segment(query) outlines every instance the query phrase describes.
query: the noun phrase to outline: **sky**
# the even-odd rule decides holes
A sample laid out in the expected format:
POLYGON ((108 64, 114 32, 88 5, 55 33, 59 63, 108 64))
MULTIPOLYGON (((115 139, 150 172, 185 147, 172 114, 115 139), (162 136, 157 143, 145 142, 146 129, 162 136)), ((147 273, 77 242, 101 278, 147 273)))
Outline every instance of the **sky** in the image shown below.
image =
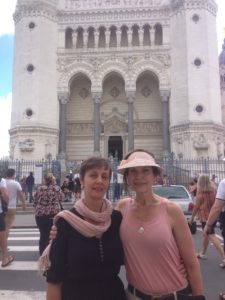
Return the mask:
MULTIPOLYGON (((9 150, 9 136, 8 131, 10 127, 11 109, 12 87, 13 54, 14 36, 14 24, 12 16, 15 10, 16 0, 0 0, 0 120, 1 124, 0 133, 0 158, 8 156, 9 150)), ((218 50, 220 54, 222 49, 223 39, 225 36, 225 0, 217 0, 218 7, 217 24, 218 50)))

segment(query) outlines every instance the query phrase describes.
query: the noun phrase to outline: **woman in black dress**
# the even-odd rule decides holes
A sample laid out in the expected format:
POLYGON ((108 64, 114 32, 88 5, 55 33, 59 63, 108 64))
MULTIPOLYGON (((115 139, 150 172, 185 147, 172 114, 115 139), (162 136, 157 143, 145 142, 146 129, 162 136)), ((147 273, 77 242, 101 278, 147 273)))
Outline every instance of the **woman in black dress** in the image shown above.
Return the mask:
POLYGON ((100 158, 90 158, 82 163, 80 171, 80 180, 84 190, 84 199, 77 201, 74 207, 69 214, 71 218, 71 223, 64 216, 57 221, 58 235, 51 245, 50 256, 51 265, 47 273, 47 300, 126 300, 123 283, 118 276, 120 268, 123 263, 123 250, 119 235, 119 229, 122 218, 121 213, 113 210, 109 201, 103 198, 109 186, 111 174, 111 168, 108 160, 100 158))

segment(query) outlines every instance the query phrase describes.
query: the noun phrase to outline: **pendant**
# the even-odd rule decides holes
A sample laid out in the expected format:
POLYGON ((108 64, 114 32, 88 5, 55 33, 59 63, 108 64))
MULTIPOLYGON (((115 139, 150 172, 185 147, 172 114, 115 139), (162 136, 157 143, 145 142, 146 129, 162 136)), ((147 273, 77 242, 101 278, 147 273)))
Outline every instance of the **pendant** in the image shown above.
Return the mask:
POLYGON ((144 233, 144 228, 141 226, 138 230, 138 231, 140 234, 144 233))

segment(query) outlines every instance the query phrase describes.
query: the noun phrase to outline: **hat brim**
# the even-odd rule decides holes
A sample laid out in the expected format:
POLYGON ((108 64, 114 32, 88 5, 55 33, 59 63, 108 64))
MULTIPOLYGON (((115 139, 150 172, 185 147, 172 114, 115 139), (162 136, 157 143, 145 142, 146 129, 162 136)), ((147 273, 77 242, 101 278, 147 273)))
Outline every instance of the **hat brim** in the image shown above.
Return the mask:
POLYGON ((130 168, 139 167, 144 167, 146 166, 158 168, 161 173, 162 169, 158 164, 150 162, 149 160, 145 159, 138 159, 138 158, 126 163, 125 163, 117 168, 117 169, 120 174, 124 174, 125 170, 130 168))

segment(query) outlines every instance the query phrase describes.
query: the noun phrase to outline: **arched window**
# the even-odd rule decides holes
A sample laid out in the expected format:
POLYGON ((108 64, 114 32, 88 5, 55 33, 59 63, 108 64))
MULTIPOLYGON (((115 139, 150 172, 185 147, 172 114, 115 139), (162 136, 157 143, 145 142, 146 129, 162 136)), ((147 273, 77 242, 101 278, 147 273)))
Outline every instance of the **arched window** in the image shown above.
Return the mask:
POLYGON ((79 27, 77 31, 77 48, 83 48, 84 44, 83 39, 83 28, 79 27))
POLYGON ((87 47, 90 48, 94 48, 95 44, 94 35, 94 29, 93 27, 89 27, 88 30, 88 40, 87 47))
POLYGON ((73 30, 71 28, 67 28, 65 34, 65 48, 67 49, 71 49, 72 47, 72 34, 73 30))
POLYGON ((104 27, 100 27, 99 30, 100 34, 99 32, 99 47, 101 48, 105 48, 106 46, 105 30, 105 29, 104 27))
POLYGON ((140 45, 139 40, 139 29, 138 25, 134 25, 132 28, 133 31, 132 36, 132 45, 134 46, 138 46, 140 45))
POLYGON ((150 38, 150 26, 147 24, 146 23, 143 27, 144 32, 143 43, 144 46, 148 46, 151 45, 150 38))
POLYGON ((160 24, 156 24, 154 28, 155 28, 155 45, 162 45, 163 43, 163 36, 162 25, 160 24))
POLYGON ((121 27, 121 47, 126 47, 128 46, 128 42, 127 29, 128 31, 127 25, 126 27, 125 25, 121 27))
POLYGON ((111 26, 110 29, 110 38, 109 47, 116 47, 117 45, 117 39, 116 32, 116 28, 115 26, 111 26))

